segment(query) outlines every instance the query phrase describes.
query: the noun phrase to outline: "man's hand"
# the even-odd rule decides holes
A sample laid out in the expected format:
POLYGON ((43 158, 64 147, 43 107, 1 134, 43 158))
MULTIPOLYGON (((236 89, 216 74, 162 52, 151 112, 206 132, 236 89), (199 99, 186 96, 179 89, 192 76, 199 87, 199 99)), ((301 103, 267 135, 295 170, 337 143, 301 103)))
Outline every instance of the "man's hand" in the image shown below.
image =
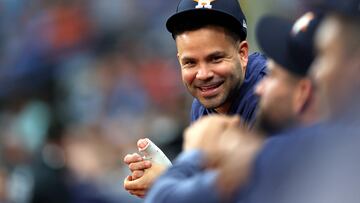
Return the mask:
MULTIPOLYGON (((151 168, 145 169, 144 171, 139 178, 137 178, 133 179, 134 174, 135 170, 132 175, 125 178, 124 183, 124 188, 131 194, 137 196, 141 198, 144 198, 147 192, 150 188, 155 180, 160 176, 167 167, 159 164, 153 163, 152 164, 151 168)), ((139 175, 135 176, 138 177, 138 176, 139 175)))
MULTIPOLYGON (((131 172, 131 175, 126 177, 124 181, 124 188, 131 194, 143 198, 146 194, 157 177, 161 175, 168 166, 155 163, 153 163, 149 160, 145 160, 142 156, 136 153, 132 153, 134 154, 129 154, 124 157, 124 161, 128 166, 131 172)), ((137 143, 138 148, 141 149, 145 147, 149 143, 144 139, 140 139, 137 143)))
POLYGON ((197 149, 203 150, 206 153, 211 152, 214 144, 217 142, 219 135, 223 133, 227 128, 234 126, 240 126, 240 118, 237 116, 229 117, 231 116, 217 115, 210 115, 205 117, 201 118, 185 130, 184 137, 184 144, 183 146, 184 150, 197 149))
POLYGON ((137 180, 138 179, 144 176, 145 172, 145 170, 150 168, 152 167, 152 163, 148 160, 144 160, 139 154, 135 153, 131 154, 127 154, 124 158, 124 163, 127 164, 131 172, 131 175, 127 176, 124 181, 124 187, 130 194, 135 195, 142 198, 145 196, 147 190, 143 190, 145 186, 138 184, 138 188, 136 189, 134 185, 133 187, 134 189, 129 189, 128 186, 128 182, 137 180))
POLYGON ((211 115, 200 119, 191 126, 186 129, 184 136, 184 150, 195 149, 201 150, 205 156, 205 168, 212 168, 218 170, 219 174, 217 182, 222 193, 226 196, 231 194, 239 186, 245 184, 250 173, 253 161, 258 151, 261 147, 263 142, 263 137, 252 132, 245 126, 241 122, 240 118, 237 116, 211 115))

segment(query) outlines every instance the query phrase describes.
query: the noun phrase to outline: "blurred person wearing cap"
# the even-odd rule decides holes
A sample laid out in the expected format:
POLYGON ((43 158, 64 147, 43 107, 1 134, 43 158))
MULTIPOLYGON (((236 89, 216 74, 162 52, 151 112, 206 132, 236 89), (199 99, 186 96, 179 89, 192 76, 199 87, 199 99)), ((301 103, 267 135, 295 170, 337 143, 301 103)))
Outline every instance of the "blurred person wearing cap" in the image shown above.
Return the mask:
POLYGON ((256 87, 255 92, 259 97, 259 108, 255 123, 255 129, 259 131, 263 134, 269 135, 282 132, 300 126, 312 124, 317 121, 317 107, 314 100, 314 87, 311 80, 308 76, 308 71, 315 57, 315 50, 313 44, 314 34, 322 18, 321 12, 308 11, 293 23, 289 20, 274 16, 267 16, 262 18, 257 27, 257 38, 259 45, 268 57, 268 74, 256 87), (267 31, 274 30, 270 33, 267 31))
MULTIPOLYGON (((181 74, 183 82, 188 91, 194 98, 191 110, 191 120, 192 122, 203 116, 213 114, 240 115, 243 121, 252 125, 255 117, 258 98, 254 93, 254 88, 258 81, 263 78, 266 73, 266 59, 262 54, 258 53, 249 54, 249 46, 246 40, 247 34, 247 25, 245 17, 237 0, 180 0, 176 12, 167 20, 166 27, 175 40, 178 52, 177 56, 181 67, 181 74)), ((151 168, 152 164, 148 161, 143 161, 140 155, 136 154, 129 154, 124 158, 124 162, 129 165, 130 170, 133 174, 125 179, 124 186, 131 194, 143 197, 150 186, 156 177, 161 174, 165 167, 153 167, 159 169, 152 175, 142 177, 145 169, 151 168)))
POLYGON ((185 137, 184 151, 169 170, 156 181, 146 198, 148 202, 217 202, 224 201, 216 189, 216 181, 221 185, 220 191, 233 189, 240 185, 246 185, 246 181, 250 173, 252 162, 263 143, 264 138, 257 136, 261 134, 272 135, 276 133, 285 132, 300 126, 310 125, 317 121, 313 101, 313 83, 307 75, 308 70, 315 57, 313 45, 313 35, 323 16, 319 13, 308 12, 295 22, 277 17, 270 16, 263 19, 260 23, 257 30, 259 45, 269 57, 268 61, 269 75, 257 84, 255 92, 260 97, 259 104, 259 109, 256 119, 255 131, 249 131, 239 127, 240 119, 237 117, 211 116, 201 119, 186 130, 185 137), (273 33, 268 33, 269 28, 273 29, 273 33), (192 160, 201 160, 201 162, 192 162, 192 160), (196 169, 195 173, 191 173, 191 169, 196 169))
POLYGON ((359 148, 360 138, 359 134, 360 130, 360 82, 358 78, 360 71, 360 0, 323 0, 320 4, 321 9, 325 10, 326 16, 317 30, 315 38, 316 58, 310 69, 309 75, 314 84, 319 113, 321 122, 312 126, 292 130, 268 139, 256 156, 251 177, 246 187, 241 188, 236 202, 271 203, 298 203, 303 202, 352 203, 359 202, 360 178, 359 174, 360 168, 359 148))
POLYGON ((359 134, 360 130, 360 81, 358 77, 360 72, 360 0, 325 0, 319 5, 327 11, 326 17, 317 33, 316 40, 317 57, 310 71, 319 100, 319 110, 322 116, 323 123, 318 126, 305 129, 294 134, 301 139, 290 138, 274 140, 260 153, 263 155, 269 152, 270 148, 275 148, 274 142, 278 142, 276 153, 273 153, 271 159, 282 159, 276 163, 267 162, 266 167, 275 169, 277 174, 263 171, 262 179, 253 190, 252 202, 287 202, 322 202, 333 203, 337 202, 348 203, 359 202, 360 178, 359 174, 360 168, 359 148, 360 138, 359 134), (277 189, 270 189, 270 181, 272 185, 277 185, 277 189), (287 157, 283 157, 285 152, 287 157))

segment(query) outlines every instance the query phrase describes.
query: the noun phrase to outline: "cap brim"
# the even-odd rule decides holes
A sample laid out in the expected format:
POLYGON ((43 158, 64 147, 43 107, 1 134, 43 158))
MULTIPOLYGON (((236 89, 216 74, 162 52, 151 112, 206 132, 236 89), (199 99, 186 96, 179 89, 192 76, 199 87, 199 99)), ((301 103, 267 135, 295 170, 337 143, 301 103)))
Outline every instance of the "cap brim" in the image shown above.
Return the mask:
POLYGON ((288 50, 288 46, 287 42, 292 28, 292 22, 278 17, 273 16, 269 16, 261 19, 257 26, 256 31, 257 40, 260 47, 267 56, 272 59, 277 63, 285 67, 289 67, 289 61, 287 61, 289 52, 288 50))
POLYGON ((246 38, 246 30, 245 32, 243 26, 240 22, 239 23, 235 17, 223 11, 218 11, 214 9, 191 9, 189 10, 183 11, 173 15, 167 20, 166 25, 167 30, 171 33, 175 33, 174 32, 175 29, 183 24, 188 23, 194 22, 194 21, 210 23, 208 22, 215 22, 219 24, 226 25, 227 25, 238 32, 239 32, 242 37, 246 38))

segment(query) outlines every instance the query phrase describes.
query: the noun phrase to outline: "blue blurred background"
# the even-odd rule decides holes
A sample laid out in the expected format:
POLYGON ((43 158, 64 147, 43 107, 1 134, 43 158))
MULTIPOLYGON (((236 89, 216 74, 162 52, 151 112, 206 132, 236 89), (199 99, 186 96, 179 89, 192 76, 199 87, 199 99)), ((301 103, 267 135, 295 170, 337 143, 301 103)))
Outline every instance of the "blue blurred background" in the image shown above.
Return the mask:
MULTIPOLYGON (((182 132, 189 122, 189 114, 191 99, 182 85, 179 66, 177 62, 175 43, 165 28, 166 19, 176 10, 177 1, 153 0, 148 1, 142 0, 0 0, 0 203, 61 202, 89 203, 94 202, 141 202, 139 198, 132 197, 125 192, 122 187, 123 180, 129 172, 122 162, 123 156, 136 151, 136 142, 138 138, 148 137, 161 147, 172 160, 181 150, 182 132)), ((305 9, 299 0, 242 0, 241 4, 249 23, 249 39, 251 51, 257 51, 257 46, 254 40, 254 28, 259 17, 265 13, 274 13, 292 18, 298 17, 305 9)))

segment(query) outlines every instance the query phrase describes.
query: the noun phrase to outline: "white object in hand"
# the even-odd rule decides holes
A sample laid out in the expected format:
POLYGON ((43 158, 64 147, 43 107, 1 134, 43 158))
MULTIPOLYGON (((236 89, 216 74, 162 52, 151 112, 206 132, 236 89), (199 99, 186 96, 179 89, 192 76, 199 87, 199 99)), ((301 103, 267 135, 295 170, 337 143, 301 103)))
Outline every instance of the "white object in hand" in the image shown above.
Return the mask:
POLYGON ((140 153, 141 154, 145 157, 143 158, 150 160, 155 163, 167 166, 171 166, 172 164, 170 160, 167 157, 150 139, 146 138, 142 139, 141 138, 138 142, 138 149, 140 153))

